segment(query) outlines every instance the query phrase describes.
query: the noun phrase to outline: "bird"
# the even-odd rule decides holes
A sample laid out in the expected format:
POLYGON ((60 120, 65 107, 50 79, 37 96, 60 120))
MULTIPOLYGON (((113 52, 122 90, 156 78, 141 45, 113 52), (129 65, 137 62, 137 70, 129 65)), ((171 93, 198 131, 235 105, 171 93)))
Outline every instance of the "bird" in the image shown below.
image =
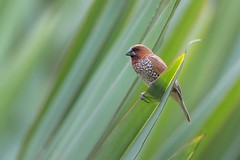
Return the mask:
MULTIPOLYGON (((146 46, 142 44, 137 44, 132 46, 127 50, 126 55, 131 57, 131 63, 133 68, 136 72, 138 76, 142 79, 144 83, 148 86, 152 83, 168 68, 166 64, 161 58, 156 55, 146 46)), ((187 121, 190 123, 191 121, 189 113, 186 107, 183 99, 182 92, 181 88, 177 80, 176 80, 173 85, 170 95, 181 107, 182 110, 185 116, 187 121)))

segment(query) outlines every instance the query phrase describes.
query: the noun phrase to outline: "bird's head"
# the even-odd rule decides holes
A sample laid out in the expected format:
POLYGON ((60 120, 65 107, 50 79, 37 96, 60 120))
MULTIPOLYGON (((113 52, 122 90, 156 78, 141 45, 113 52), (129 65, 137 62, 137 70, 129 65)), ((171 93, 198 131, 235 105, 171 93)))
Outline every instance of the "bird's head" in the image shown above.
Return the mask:
POLYGON ((153 54, 151 50, 147 47, 141 44, 137 44, 131 47, 130 48, 127 52, 126 55, 131 57, 133 61, 135 59, 140 59, 145 57, 151 54, 153 54))

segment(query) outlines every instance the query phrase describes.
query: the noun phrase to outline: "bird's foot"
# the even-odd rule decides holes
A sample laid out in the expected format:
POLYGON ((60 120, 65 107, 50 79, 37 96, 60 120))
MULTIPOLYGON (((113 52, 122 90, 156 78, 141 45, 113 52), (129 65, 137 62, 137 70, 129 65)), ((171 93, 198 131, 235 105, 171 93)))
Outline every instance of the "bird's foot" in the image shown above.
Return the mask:
POLYGON ((142 92, 140 95, 140 99, 146 102, 146 103, 150 103, 151 101, 151 99, 143 94, 145 94, 145 92, 142 92))

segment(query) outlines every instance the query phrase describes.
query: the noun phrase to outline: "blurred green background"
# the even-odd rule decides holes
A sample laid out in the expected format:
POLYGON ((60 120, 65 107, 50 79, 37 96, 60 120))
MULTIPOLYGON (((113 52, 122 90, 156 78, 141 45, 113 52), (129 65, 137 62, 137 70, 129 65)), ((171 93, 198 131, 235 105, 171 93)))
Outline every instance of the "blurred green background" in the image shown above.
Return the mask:
MULTIPOLYGON (((173 155, 182 146, 201 134, 207 133, 194 153, 192 159, 224 159, 231 160, 240 159, 240 44, 240 0, 203 0, 199 1, 177 0, 134 0, 130 1, 126 0, 62 0, 58 1, 36 0, 1 0, 0 5, 0 137, 0 159, 86 159, 103 134, 115 113, 121 108, 118 118, 122 116, 137 99, 140 93, 147 89, 145 85, 139 80, 130 65, 129 58, 124 55, 126 51, 131 45, 142 43, 150 47, 169 65, 177 56, 184 51, 188 42, 194 39, 202 38, 202 42, 191 45, 188 50, 184 65, 178 78, 183 90, 184 99, 192 118, 191 126, 186 122, 183 115, 176 103, 170 98, 139 155, 137 159, 166 159, 173 155)), ((144 102, 139 106, 147 106, 144 102)))

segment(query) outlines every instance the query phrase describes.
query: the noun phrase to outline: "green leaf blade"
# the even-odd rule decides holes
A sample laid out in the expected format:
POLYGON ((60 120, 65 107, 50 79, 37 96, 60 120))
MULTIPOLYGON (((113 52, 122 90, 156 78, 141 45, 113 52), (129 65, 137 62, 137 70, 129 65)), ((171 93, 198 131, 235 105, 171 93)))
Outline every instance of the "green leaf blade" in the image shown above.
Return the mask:
POLYGON ((100 150, 95 156, 100 159, 104 159, 108 158, 113 159, 120 158, 124 153, 127 154, 122 157, 125 159, 132 158, 136 156, 140 150, 144 142, 151 130, 159 116, 164 106, 171 91, 172 86, 176 79, 181 67, 184 60, 185 54, 180 55, 175 61, 153 84, 157 85, 151 85, 146 92, 148 94, 152 93, 148 91, 154 91, 155 89, 154 93, 157 98, 161 98, 161 104, 160 101, 157 104, 153 103, 146 107, 141 107, 137 104, 124 118, 116 127, 106 140, 100 150), (158 96, 161 95, 162 97, 158 96), (160 107, 159 105, 160 102, 160 107))

